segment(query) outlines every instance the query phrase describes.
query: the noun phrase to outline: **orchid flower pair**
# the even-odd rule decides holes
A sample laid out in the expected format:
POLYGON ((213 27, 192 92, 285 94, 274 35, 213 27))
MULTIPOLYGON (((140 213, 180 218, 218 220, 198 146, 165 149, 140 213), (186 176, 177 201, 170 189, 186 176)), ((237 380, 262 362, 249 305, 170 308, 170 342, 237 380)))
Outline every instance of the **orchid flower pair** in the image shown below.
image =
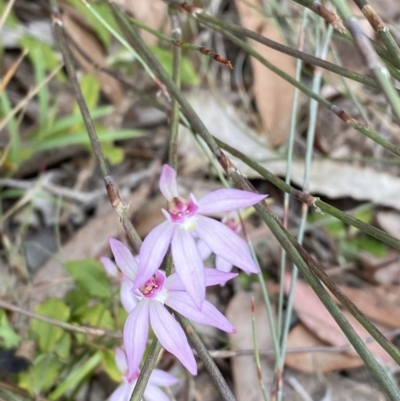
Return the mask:
POLYGON ((160 266, 170 246, 176 272, 181 280, 186 290, 200 310, 205 298, 205 277, 203 261, 196 242, 200 240, 214 253, 228 263, 234 265, 248 273, 258 273, 259 269, 253 259, 246 242, 225 225, 214 219, 204 216, 204 214, 216 214, 235 210, 254 205, 265 199, 266 195, 261 195, 235 189, 222 189, 211 192, 198 200, 191 194, 189 200, 179 196, 175 170, 168 165, 163 165, 159 186, 162 193, 168 202, 168 210, 161 210, 167 219, 151 231, 145 239, 140 250, 139 271, 134 284, 136 288, 142 286, 155 272, 160 266))
MULTIPOLYGON (((204 301, 200 311, 185 290, 182 282, 175 272, 168 277, 159 269, 137 290, 133 284, 140 268, 136 259, 125 245, 113 238, 109 238, 109 243, 117 265, 123 273, 121 281, 121 302, 129 314, 125 323, 123 337, 128 360, 129 376, 133 375, 138 369, 144 353, 148 337, 150 326, 164 348, 176 356, 194 376, 197 372, 196 362, 183 329, 165 307, 167 306, 193 321, 214 326, 224 331, 232 333, 236 331, 229 321, 208 301, 204 301)), ((228 273, 205 267, 205 285, 210 286, 224 283, 238 274, 228 273)), ((113 271, 112 275, 116 275, 112 267, 112 262, 107 258, 102 258, 102 262, 108 272, 113 271)))
MULTIPOLYGON (((144 353, 150 326, 164 348, 176 356, 194 376, 197 372, 197 366, 185 334, 180 326, 165 305, 194 321, 214 326, 231 333, 235 332, 234 326, 211 304, 205 300, 205 286, 222 284, 237 275, 204 267, 201 248, 207 252, 213 252, 227 264, 236 266, 248 273, 258 273, 259 270, 252 257, 245 241, 226 225, 203 215, 227 212, 253 205, 263 200, 267 196, 233 189, 222 189, 214 191, 197 201, 193 195, 186 199, 179 196, 175 169, 165 164, 160 179, 160 189, 168 202, 168 210, 162 210, 167 220, 150 232, 143 242, 139 255, 135 258, 127 248, 118 240, 110 238, 110 246, 117 265, 123 273, 121 284, 121 301, 129 313, 124 329, 124 342, 127 355, 128 377, 132 377, 138 369, 144 353), (159 268, 170 246, 175 270, 168 278, 159 268)), ((107 270, 113 270, 111 261, 102 259, 107 270)))

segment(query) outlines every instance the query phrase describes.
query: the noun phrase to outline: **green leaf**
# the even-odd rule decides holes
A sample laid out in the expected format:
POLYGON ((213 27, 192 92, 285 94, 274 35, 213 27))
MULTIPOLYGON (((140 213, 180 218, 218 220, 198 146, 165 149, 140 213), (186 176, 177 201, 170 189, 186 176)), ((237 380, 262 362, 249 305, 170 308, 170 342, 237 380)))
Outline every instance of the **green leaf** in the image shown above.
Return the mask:
POLYGON ((102 352, 97 352, 91 356, 88 360, 79 366, 75 365, 73 370, 68 376, 48 397, 51 400, 57 400, 68 391, 75 390, 88 375, 95 370, 95 368, 101 363, 102 357, 102 352))
POLYGON ((122 148, 117 146, 114 146, 110 144, 103 143, 102 145, 102 149, 105 156, 108 160, 111 165, 115 165, 121 163, 124 159, 124 152, 122 148))
MULTIPOLYGON (((37 320, 32 320, 31 325, 31 329, 38 339, 39 348, 44 352, 49 353, 53 351, 55 346, 63 335, 64 331, 62 328, 37 320)), ((65 322, 67 322, 70 316, 70 309, 62 300, 58 299, 50 298, 35 308, 36 313, 45 316, 65 322)))
MULTIPOLYGON (((15 15, 12 9, 11 10, 9 13, 5 22, 7 27, 7 25, 11 27, 17 27, 21 25, 21 23, 15 15)), ((8 0, 6 3, 4 0, 0 0, 0 16, 3 16, 5 12, 6 4, 7 6, 8 0)))
POLYGON ((88 259, 84 260, 67 262, 64 266, 74 280, 76 284, 87 292, 91 296, 105 299, 109 299, 111 295, 110 285, 103 267, 101 263, 93 259, 88 259))
POLYGON ((47 354, 42 354, 35 358, 35 360, 29 371, 20 373, 18 379, 19 386, 28 391, 31 395, 38 394, 46 391, 53 386, 57 379, 63 365, 55 356, 47 354))
POLYGON ((9 349, 17 347, 20 341, 20 338, 11 327, 7 326, 4 326, 0 327, 0 344, 2 348, 9 349))
POLYGON ((102 352, 102 366, 104 370, 111 378, 113 380, 117 382, 121 382, 122 380, 122 375, 117 366, 115 360, 115 351, 106 350, 102 352))
POLYGON ((84 313, 81 315, 80 320, 84 325, 88 325, 93 327, 97 327, 109 330, 114 330, 114 322, 109 309, 103 304, 98 304, 94 306, 86 309, 84 313))
POLYGON ((386 256, 387 252, 387 246, 381 242, 376 240, 372 238, 356 238, 351 241, 358 249, 366 251, 378 257, 382 257, 386 256))
POLYGON ((58 342, 57 343, 55 349, 54 347, 54 351, 61 359, 65 359, 64 360, 68 358, 70 354, 71 344, 71 337, 70 333, 64 331, 62 336, 58 342))
MULTIPOLYGON (((63 135, 58 136, 43 140, 42 142, 38 142, 35 146, 35 151, 50 149, 64 146, 77 144, 88 145, 90 144, 90 140, 86 131, 82 127, 82 131, 76 132, 68 132, 63 135)), ((103 144, 108 141, 121 140, 135 138, 143 135, 143 133, 139 131, 133 130, 119 130, 107 131, 103 128, 97 129, 99 141, 103 144)), ((118 147, 113 149, 119 149, 118 147)))
POLYGON ((66 303, 70 306, 71 310, 71 320, 74 320, 75 318, 79 318, 86 309, 88 303, 90 299, 89 295, 85 289, 80 287, 72 290, 68 292, 65 298, 66 303))
MULTIPOLYGON (((95 75, 91 74, 84 74, 80 81, 80 86, 81 90, 86 102, 88 109, 91 110, 96 108, 99 97, 100 91, 100 85, 98 80, 95 75)), ((74 109, 75 113, 80 113, 79 107, 76 103, 74 109)))
MULTIPOLYGON (((188 57, 182 56, 181 61, 181 80, 183 84, 193 85, 194 86, 199 84, 199 78, 194 68, 192 63, 188 57)), ((168 73, 172 78, 173 64, 173 57, 172 50, 168 50, 161 48, 157 46, 150 46, 153 53, 163 67, 168 73)))

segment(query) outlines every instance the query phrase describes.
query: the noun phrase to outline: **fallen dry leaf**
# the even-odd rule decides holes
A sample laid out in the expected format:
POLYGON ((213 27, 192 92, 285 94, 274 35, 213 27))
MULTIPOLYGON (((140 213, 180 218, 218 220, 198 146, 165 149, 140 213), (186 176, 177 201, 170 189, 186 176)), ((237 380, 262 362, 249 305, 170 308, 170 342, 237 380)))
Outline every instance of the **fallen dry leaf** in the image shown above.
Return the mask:
MULTIPOLYGON (((288 135, 294 88, 288 83, 260 63, 259 61, 252 58, 252 62, 254 81, 254 92, 258 110, 263 122, 264 127, 268 134, 269 143, 274 147, 286 141, 288 135)), ((268 38, 277 42, 283 43, 283 39, 281 34, 276 25, 269 19, 263 16, 258 10, 263 8, 261 2, 257 0, 250 0, 248 1, 236 1, 236 5, 239 13, 242 24, 245 28, 255 31, 268 38)), ((282 70, 291 76, 295 76, 295 66, 293 58, 287 56, 283 54, 256 42, 250 42, 253 49, 274 65, 282 70)))
POLYGON ((395 211, 378 211, 375 216, 380 227, 389 234, 394 237, 400 240, 400 214, 395 211))
MULTIPOLYGON (((363 365, 363 361, 357 356, 352 356, 344 353, 336 352, 327 352, 319 351, 317 352, 312 352, 290 353, 286 354, 285 363, 288 366, 306 373, 325 373, 338 370, 355 368, 363 365)), ((302 324, 298 324, 294 329, 292 329, 288 337, 287 348, 308 347, 316 347, 327 345, 311 332, 302 324)))
MULTIPOLYGON (((229 339, 233 349, 240 350, 254 349, 251 318, 251 301, 252 295, 244 292, 239 292, 232 298, 227 309, 226 316, 237 329, 237 334, 229 334, 229 339)), ((232 358, 232 369, 234 382, 235 394, 238 401, 258 401, 262 399, 262 395, 253 354, 248 356, 239 356, 232 358)), ((261 298, 256 296, 255 303, 256 332, 258 341, 259 349, 271 348, 272 342, 270 335, 265 306, 261 298)), ((262 371, 264 383, 268 389, 272 383, 273 373, 273 364, 262 358, 262 371)))
MULTIPOLYGON (((157 31, 164 31, 162 28, 165 28, 165 31, 170 30, 169 27, 169 20, 167 10, 167 3, 152 0, 150 1, 122 0, 115 0, 115 3, 130 13, 144 24, 157 31)), ((147 31, 141 30, 140 34, 145 42, 150 45, 156 44, 158 42, 158 38, 147 31)))
POLYGON ((387 254, 383 257, 376 256, 367 251, 359 252, 358 258, 360 263, 363 268, 363 274, 370 280, 382 284, 400 283, 400 256, 398 250, 389 250, 387 254))
MULTIPOLYGON (((315 335, 324 342, 337 346, 349 345, 349 341, 333 318, 308 284, 300 280, 296 284, 294 299, 294 308, 299 318, 306 327, 315 335)), ((375 341, 367 344, 368 348, 377 359, 383 363, 390 365, 395 364, 392 359, 375 341)), ((353 328, 362 339, 366 339, 371 338, 369 334, 353 316, 346 311, 341 311, 353 328)), ((285 277, 285 292, 289 289, 291 278, 288 273, 285 277)), ((352 350, 348 352, 353 355, 358 355, 352 350)))
POLYGON ((375 287, 357 288, 346 286, 339 286, 340 290, 369 318, 384 325, 394 328, 400 327, 400 295, 397 286, 391 286, 392 290, 386 287, 384 288, 375 287))

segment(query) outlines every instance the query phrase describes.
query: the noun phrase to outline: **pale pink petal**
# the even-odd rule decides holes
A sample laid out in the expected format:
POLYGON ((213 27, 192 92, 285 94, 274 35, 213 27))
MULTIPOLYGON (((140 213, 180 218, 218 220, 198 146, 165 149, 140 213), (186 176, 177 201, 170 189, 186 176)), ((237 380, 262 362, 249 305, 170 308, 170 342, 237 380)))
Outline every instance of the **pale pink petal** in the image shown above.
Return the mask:
POLYGON ((147 401, 170 401, 170 399, 160 388, 149 383, 146 388, 144 392, 144 399, 147 401))
POLYGON ((201 198, 198 202, 199 207, 198 212, 200 214, 212 214, 231 211, 251 206, 262 201, 268 196, 266 195, 262 195, 251 192, 234 189, 218 189, 220 190, 213 191, 201 198))
POLYGON ((165 164, 162 169, 162 172, 160 177, 159 186, 160 190, 166 199, 170 201, 174 198, 178 197, 178 193, 176 175, 176 171, 169 165, 165 164))
POLYGON ((138 273, 134 282, 134 288, 138 288, 144 284, 155 272, 160 266, 165 256, 170 245, 173 233, 176 227, 169 222, 165 221, 153 229, 146 237, 140 249, 138 273))
POLYGON ((145 348, 148 337, 149 325, 149 302, 147 299, 143 299, 131 313, 129 314, 124 326, 123 336, 129 371, 129 377, 136 373, 139 367, 145 348))
POLYGON ((115 361, 117 366, 120 371, 124 376, 127 374, 128 370, 128 365, 125 351, 121 348, 117 347, 115 353, 115 361))
POLYGON ((110 258, 106 257, 101 257, 100 260, 103 265, 104 269, 105 269, 107 274, 112 277, 118 278, 118 269, 116 265, 112 262, 110 258))
POLYGON ((198 250, 202 260, 204 261, 205 260, 212 254, 212 250, 208 247, 204 241, 200 240, 197 243, 198 250))
POLYGON ((216 260, 215 265, 216 269, 223 272, 229 272, 231 271, 233 267, 232 263, 231 263, 220 256, 216 256, 216 260))
POLYGON ((127 383, 123 383, 113 392, 109 399, 109 401, 129 401, 133 392, 135 385, 135 383, 131 384, 127 383))
POLYGON ((134 281, 136 276, 138 267, 136 260, 130 251, 123 243, 118 240, 114 238, 110 237, 109 240, 110 247, 114 256, 116 264, 123 273, 127 277, 132 281, 134 281))
MULTIPOLYGON (((224 284, 229 280, 237 276, 237 273, 226 273, 213 268, 204 267, 205 281, 205 285, 206 287, 215 285, 224 284)), ((169 291, 185 291, 185 287, 177 274, 175 272, 166 278, 165 288, 169 291)))
POLYGON ((168 351, 177 357, 193 376, 197 374, 197 367, 196 362, 183 329, 181 327, 178 323, 165 308, 162 304, 156 301, 150 302, 150 321, 153 331, 163 347, 168 351))
POLYGON ((222 257, 227 261, 238 267, 248 273, 259 273, 259 269, 251 256, 249 248, 246 242, 223 224, 213 219, 203 216, 198 216, 196 233, 212 250, 215 254, 222 257))
POLYGON ((172 256, 176 272, 184 285, 186 290, 192 298, 196 305, 200 308, 205 298, 205 282, 204 267, 196 245, 196 243, 191 233, 181 228, 177 228, 172 239, 171 248, 172 256))
POLYGON ((139 301, 138 297, 132 292, 132 282, 129 280, 125 280, 121 282, 120 292, 120 296, 121 302, 125 310, 129 313, 136 307, 139 301))
POLYGON ((175 385, 178 381, 178 379, 174 376, 162 370, 158 369, 154 369, 149 379, 149 384, 152 384, 158 386, 170 386, 175 385))
POLYGON ((226 332, 235 333, 236 330, 223 314, 216 309, 211 303, 205 300, 201 310, 198 310, 187 293, 183 291, 171 291, 165 304, 191 320, 196 322, 214 326, 226 332))

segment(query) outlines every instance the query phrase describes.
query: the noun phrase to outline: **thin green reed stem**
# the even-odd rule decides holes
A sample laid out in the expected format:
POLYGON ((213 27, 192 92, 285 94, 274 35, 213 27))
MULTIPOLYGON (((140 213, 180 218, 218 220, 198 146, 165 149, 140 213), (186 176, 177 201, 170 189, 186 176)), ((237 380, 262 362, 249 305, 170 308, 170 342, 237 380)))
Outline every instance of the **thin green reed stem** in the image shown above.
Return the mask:
POLYGON ((276 186, 284 192, 303 202, 307 203, 309 206, 313 206, 345 223, 350 225, 369 235, 398 250, 400 250, 400 241, 385 232, 362 221, 340 210, 317 198, 293 188, 268 170, 252 159, 236 149, 217 139, 216 140, 219 146, 243 162, 257 172, 264 178, 276 186))
MULTIPOLYGON (((180 116, 179 104, 175 98, 173 98, 171 108, 170 138, 169 141, 169 163, 173 168, 177 170, 178 162, 178 132, 180 116)), ((181 48, 177 46, 173 46, 173 71, 172 78, 178 89, 180 90, 181 84, 181 60, 182 52, 181 48)), ((175 40, 181 41, 182 35, 182 31, 176 9, 170 7, 169 10, 172 28, 172 33, 175 40)))
MULTIPOLYGON (((395 359, 400 361, 399 353, 362 314, 340 291, 334 283, 318 267, 313 260, 296 241, 280 224, 279 220, 272 215, 265 202, 256 206, 256 210, 267 224, 290 257, 300 270, 344 332, 353 346, 367 365, 372 373, 383 389, 392 400, 400 400, 400 397, 393 385, 388 379, 381 367, 373 357, 360 338, 348 322, 314 274, 317 274, 335 295, 339 299, 370 333, 395 359)), ((130 40, 134 42, 136 48, 144 59, 156 73, 172 95, 176 97, 186 117, 195 131, 203 138, 227 174, 238 188, 246 190, 251 190, 247 181, 243 176, 233 165, 218 146, 215 140, 210 134, 207 129, 169 76, 145 44, 134 28, 129 27, 130 40)), ((120 18, 120 22, 124 24, 124 19, 120 18)))
MULTIPOLYGON (((261 391, 264 401, 269 401, 269 397, 265 386, 263 382, 263 378, 262 371, 260 356, 258 340, 257 333, 255 317, 255 309, 254 296, 252 296, 251 303, 251 318, 252 332, 254 348, 254 355, 256 366, 258 379, 261 391)), ((263 281, 262 286, 265 286, 265 283, 263 281)))
MULTIPOLYGON (((307 144, 305 162, 305 167, 303 187, 303 191, 308 191, 313 152, 318 109, 318 103, 312 99, 310 101, 310 112, 309 124, 307 134, 307 144)), ((284 363, 286 352, 287 341, 293 309, 295 289, 298 276, 298 268, 293 264, 291 281, 288 294, 286 316, 282 337, 281 348, 282 351, 278 358, 278 362, 279 370, 283 370, 284 363)), ((322 60, 327 57, 329 46, 333 33, 333 29, 330 24, 326 33, 324 42, 320 51, 319 47, 320 31, 319 29, 316 36, 317 40, 316 50, 318 55, 322 60)), ((309 207, 306 203, 302 203, 302 213, 297 240, 301 246, 304 236, 309 207)), ((316 69, 315 71, 312 88, 316 93, 320 93, 322 78, 322 69, 316 69)), ((278 390, 278 400, 282 399, 283 392, 282 385, 278 390)), ((277 382, 282 384, 282 381, 277 382)))
POLYGON ((400 68, 400 49, 393 37, 388 27, 384 23, 373 7, 369 4, 367 0, 353 0, 357 5, 381 40, 384 44, 388 51, 392 56, 396 63, 397 68, 400 68))
POLYGON ((287 74, 265 59, 257 52, 244 42, 220 27, 214 24, 207 23, 206 25, 220 33, 239 46, 249 54, 258 60, 267 68, 272 71, 311 98, 317 101, 332 112, 344 122, 386 149, 393 154, 400 157, 400 147, 397 146, 387 141, 382 137, 376 133, 352 118, 347 112, 341 109, 327 100, 318 95, 303 84, 287 74))
POLYGON ((268 47, 301 60, 308 64, 314 65, 335 73, 341 76, 372 87, 379 87, 373 79, 372 79, 332 63, 326 61, 314 56, 281 44, 265 37, 258 33, 245 28, 239 25, 228 23, 218 20, 213 17, 203 13, 195 16, 197 20, 205 24, 209 23, 214 24, 218 24, 218 27, 225 29, 233 33, 246 37, 262 44, 268 47))
POLYGON ((368 67, 373 73, 392 107, 397 118, 400 119, 400 99, 390 80, 388 70, 381 63, 370 42, 361 29, 356 18, 352 16, 350 9, 343 0, 332 0, 342 15, 349 30, 353 38, 354 44, 356 48, 366 63, 368 67))
MULTIPOLYGON (((327 292, 319 280, 323 278, 323 282, 331 291, 334 287, 334 295, 342 297, 338 294, 337 287, 315 263, 312 259, 297 242, 293 236, 283 227, 281 223, 273 214, 265 202, 255 205, 255 208, 263 220, 268 226, 299 270, 335 320, 352 345, 368 367, 378 383, 391 400, 400 400, 400 395, 397 388, 388 377, 383 369, 373 356, 327 292)), ((231 168, 229 175, 237 187, 244 190, 252 190, 251 186, 243 180, 242 176, 235 168, 231 168)), ((371 333, 369 326, 368 330, 381 345, 385 342, 381 333, 371 333)), ((364 326, 365 321, 361 322, 358 318, 362 315, 353 304, 352 315, 355 311, 356 317, 364 326)), ((399 354, 398 350, 391 349, 390 355, 399 354)), ((346 300, 346 307, 351 303, 346 300)), ((385 350, 389 347, 384 346, 385 350)))
MULTIPOLYGON (((293 98, 291 114, 290 130, 287 147, 287 163, 285 179, 286 184, 290 186, 292 166, 294 143, 296 132, 299 94, 300 92, 298 88, 295 88, 293 98)), ((286 269, 286 252, 282 249, 280 265, 280 286, 278 306, 278 338, 281 339, 283 325, 282 324, 284 294, 284 277, 286 269)), ((308 18, 308 10, 304 10, 301 25, 299 29, 299 50, 302 50, 304 43, 304 32, 308 18)), ((288 220, 290 200, 289 193, 284 192, 284 206, 283 204, 284 213, 283 224, 285 228, 288 228, 288 220)), ((303 62, 301 60, 297 60, 296 67, 296 71, 295 80, 300 81, 303 62)))

